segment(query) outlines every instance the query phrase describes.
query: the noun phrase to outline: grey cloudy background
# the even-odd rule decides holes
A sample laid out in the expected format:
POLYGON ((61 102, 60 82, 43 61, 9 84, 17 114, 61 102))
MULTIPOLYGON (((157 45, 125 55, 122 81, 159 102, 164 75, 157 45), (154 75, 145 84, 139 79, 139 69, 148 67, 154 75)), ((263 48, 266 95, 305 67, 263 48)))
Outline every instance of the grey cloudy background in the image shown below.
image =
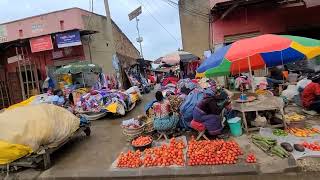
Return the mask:
MULTIPOLYGON (((174 51, 182 47, 181 42, 181 38, 179 18, 179 14, 178 9, 171 6, 161 0, 109 0, 109 4, 112 18, 138 49, 138 44, 135 40, 137 36, 136 26, 135 21, 129 22, 127 14, 143 4, 143 13, 140 17, 140 30, 144 39, 143 46, 143 51, 145 58, 153 60, 167 53, 174 51), (151 13, 170 33, 167 32, 152 18, 151 13)), ((0 0, 0 23, 2 23, 27 17, 41 14, 53 11, 74 7, 78 7, 84 9, 89 10, 90 6, 89 0, 0 0)), ((94 0, 94 12, 100 14, 105 15, 103 0, 94 0)))

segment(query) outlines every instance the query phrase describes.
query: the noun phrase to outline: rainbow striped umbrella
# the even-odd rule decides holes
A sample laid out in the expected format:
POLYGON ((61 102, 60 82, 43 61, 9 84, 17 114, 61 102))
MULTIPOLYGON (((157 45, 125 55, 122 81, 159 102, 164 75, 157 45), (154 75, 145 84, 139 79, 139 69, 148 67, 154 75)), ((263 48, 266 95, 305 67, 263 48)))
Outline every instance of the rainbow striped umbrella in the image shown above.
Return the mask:
POLYGON ((197 77, 203 77, 222 76, 232 74, 236 74, 253 70, 287 64, 307 59, 312 59, 320 55, 320 41, 313 39, 295 36, 266 34, 252 38, 244 39, 235 42, 218 50, 202 63, 197 70, 197 77))

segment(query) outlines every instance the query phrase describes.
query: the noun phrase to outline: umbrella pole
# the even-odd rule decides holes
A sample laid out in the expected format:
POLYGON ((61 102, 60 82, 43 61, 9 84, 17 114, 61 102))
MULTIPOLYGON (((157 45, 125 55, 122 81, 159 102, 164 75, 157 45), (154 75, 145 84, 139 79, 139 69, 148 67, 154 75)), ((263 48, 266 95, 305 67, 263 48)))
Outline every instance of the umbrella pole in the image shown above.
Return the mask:
POLYGON ((84 88, 86 87, 85 84, 85 82, 84 73, 80 73, 82 74, 82 77, 84 88))
POLYGON ((253 94, 255 92, 254 81, 253 79, 251 66, 250 57, 249 56, 247 57, 249 69, 249 76, 251 80, 251 85, 253 94))

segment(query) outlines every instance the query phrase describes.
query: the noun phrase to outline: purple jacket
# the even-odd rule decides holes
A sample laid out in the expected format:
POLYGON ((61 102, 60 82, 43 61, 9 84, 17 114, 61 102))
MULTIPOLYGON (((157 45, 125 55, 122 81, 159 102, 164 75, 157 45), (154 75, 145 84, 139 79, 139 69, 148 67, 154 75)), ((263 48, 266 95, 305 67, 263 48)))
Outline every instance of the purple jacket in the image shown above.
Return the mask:
POLYGON ((203 123, 206 128, 211 135, 216 135, 221 134, 222 129, 223 129, 221 122, 221 118, 219 115, 211 114, 207 114, 203 111, 197 106, 196 106, 193 111, 193 119, 198 122, 201 123, 203 123))

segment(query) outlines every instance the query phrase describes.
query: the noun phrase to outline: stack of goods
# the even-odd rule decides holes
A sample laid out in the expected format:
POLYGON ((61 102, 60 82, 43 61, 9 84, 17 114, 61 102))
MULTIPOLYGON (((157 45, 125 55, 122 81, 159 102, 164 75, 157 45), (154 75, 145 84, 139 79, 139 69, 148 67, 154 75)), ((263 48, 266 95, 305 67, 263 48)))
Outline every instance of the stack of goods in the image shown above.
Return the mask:
POLYGON ((105 111, 113 113, 117 113, 121 115, 124 115, 126 111, 129 111, 135 106, 136 102, 140 100, 141 96, 139 90, 139 89, 133 87, 124 92, 117 90, 109 90, 105 89, 97 90, 92 90, 88 93, 84 94, 81 96, 79 101, 76 101, 76 111, 79 112, 101 112, 105 111))
POLYGON ((138 120, 133 119, 129 119, 129 120, 122 121, 122 125, 121 126, 123 130, 123 133, 126 137, 127 135, 127 140, 130 141, 135 138, 141 135, 144 131, 145 124, 141 122, 138 120))
POLYGON ((306 142, 303 142, 302 145, 306 148, 313 151, 320 151, 320 143, 318 142, 314 142, 310 143, 306 142))
POLYGON ((256 158, 254 154, 253 153, 249 153, 246 159, 246 162, 249 163, 256 163, 256 158))
POLYGON ((320 131, 316 128, 309 128, 311 129, 305 128, 288 128, 287 131, 291 134, 297 137, 311 137, 317 134, 320 134, 320 131))
POLYGON ((274 139, 266 137, 264 137, 257 135, 253 135, 252 138, 252 142, 259 148, 266 153, 270 155, 275 155, 281 158, 285 158, 289 157, 289 153, 283 148, 281 146, 277 145, 277 141, 274 139))
POLYGON ((188 165, 194 166, 195 165, 212 165, 231 164, 235 164, 237 161, 240 155, 242 155, 242 151, 238 144, 234 141, 214 140, 195 141, 193 137, 192 138, 188 145, 189 145, 187 155, 189 159, 188 165))
POLYGON ((165 167, 166 166, 170 166, 174 165, 183 166, 185 162, 184 151, 186 146, 182 140, 177 140, 174 138, 170 139, 170 140, 169 144, 164 144, 160 146, 147 149, 142 153, 142 152, 138 150, 134 152, 130 151, 126 153, 121 153, 118 158, 117 165, 115 165, 119 168, 137 168, 142 166, 147 167, 161 166, 165 167))

